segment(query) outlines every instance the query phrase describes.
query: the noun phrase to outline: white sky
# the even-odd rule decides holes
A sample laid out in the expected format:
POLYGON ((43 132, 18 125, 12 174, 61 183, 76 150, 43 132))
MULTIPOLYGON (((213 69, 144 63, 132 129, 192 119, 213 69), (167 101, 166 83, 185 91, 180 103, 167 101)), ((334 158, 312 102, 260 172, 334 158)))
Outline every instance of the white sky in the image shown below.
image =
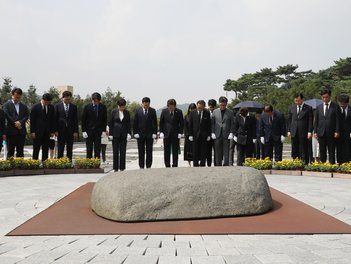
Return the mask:
POLYGON ((283 1, 273 0, 129 0, 120 1, 93 0, 0 0, 0 77, 9 76, 13 78, 13 84, 26 90, 30 84, 36 85, 40 94, 51 86, 68 84, 74 86, 75 92, 84 97, 95 91, 103 91, 109 86, 115 91, 120 90, 127 99, 139 101, 145 96, 151 97, 151 102, 155 108, 163 106, 168 98, 174 98, 180 103, 187 103, 202 99, 217 98, 224 94, 223 85, 227 78, 236 78, 246 72, 254 72, 263 67, 274 67, 288 63, 299 64, 302 70, 310 69, 317 70, 330 66, 337 58, 350 56, 351 46, 350 17, 351 1, 347 0, 287 0, 283 1))

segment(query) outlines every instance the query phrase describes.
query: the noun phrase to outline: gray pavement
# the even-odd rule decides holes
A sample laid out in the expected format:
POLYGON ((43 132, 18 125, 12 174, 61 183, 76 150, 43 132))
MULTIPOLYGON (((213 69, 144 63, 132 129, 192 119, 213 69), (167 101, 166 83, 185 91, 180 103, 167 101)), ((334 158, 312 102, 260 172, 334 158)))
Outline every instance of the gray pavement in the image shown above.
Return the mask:
MULTIPOLYGON (((143 235, 77 236, 44 236, 22 237, 5 237, 4 235, 22 223, 48 207, 55 202, 85 183, 97 180, 104 175, 49 175, 0 178, 0 263, 77 263, 170 264, 174 263, 195 264, 265 263, 351 263, 351 235, 194 235, 190 236, 182 235, 143 235)), ((331 178, 282 176, 276 175, 267 175, 268 182, 271 186, 351 225, 351 180, 331 178)), ((128 149, 128 160, 127 169, 137 169, 137 162, 135 158, 137 154, 135 143, 131 142, 128 149)), ((154 167, 163 167, 163 155, 160 141, 155 144, 154 167)), ((80 151, 84 155, 84 146, 76 146, 80 151)), ((186 162, 181 161, 180 166, 188 166, 186 162)), ((111 150, 108 150, 108 159, 111 159, 111 150)))

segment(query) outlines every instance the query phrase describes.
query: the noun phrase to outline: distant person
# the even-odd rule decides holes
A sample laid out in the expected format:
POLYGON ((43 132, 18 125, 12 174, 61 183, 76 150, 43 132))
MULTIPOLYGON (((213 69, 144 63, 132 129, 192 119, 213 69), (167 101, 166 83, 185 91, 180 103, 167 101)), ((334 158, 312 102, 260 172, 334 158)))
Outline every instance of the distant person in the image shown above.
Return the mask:
POLYGON ((46 92, 39 103, 33 105, 31 110, 30 117, 30 129, 31 137, 33 140, 33 152, 32 159, 37 160, 39 156, 40 148, 42 151, 42 161, 44 161, 48 158, 49 150, 50 138, 54 136, 55 130, 55 110, 53 105, 51 104, 52 100, 52 95, 46 92))
POLYGON ((335 163, 335 157, 336 141, 340 136, 340 110, 339 106, 335 103, 331 101, 331 90, 326 88, 321 91, 323 103, 317 107, 316 112, 314 128, 315 135, 314 136, 318 138, 320 153, 320 158, 321 162, 326 162, 327 158, 327 149, 329 156, 329 162, 333 164, 335 163))
POLYGON ((291 137, 292 150, 291 155, 293 159, 300 158, 305 164, 309 164, 309 142, 312 138, 313 126, 313 113, 312 108, 304 103, 304 98, 302 93, 299 93, 294 96, 294 105, 290 106, 288 114, 288 137, 291 137))
POLYGON ((94 153, 94 158, 100 159, 101 145, 101 136, 102 132, 106 133, 107 119, 107 109, 105 105, 101 103, 101 96, 98 92, 93 93, 91 98, 92 102, 86 105, 84 108, 82 116, 82 131, 83 137, 86 140, 87 158, 92 158, 94 153))
MULTIPOLYGON (((107 146, 109 143, 109 138, 113 136, 110 135, 109 137, 109 133, 102 132, 101 139, 101 156, 102 164, 106 164, 107 163, 106 158, 106 154, 107 146)), ((109 132, 109 129, 107 125, 106 132, 109 132)))
POLYGON ((237 144, 237 165, 242 166, 245 161, 245 158, 253 158, 254 146, 257 140, 256 137, 256 118, 247 114, 249 113, 248 108, 242 107, 239 111, 239 115, 236 116, 233 129, 234 133, 234 140, 237 144))
POLYGON ((55 105, 55 112, 56 116, 55 119, 55 123, 57 124, 56 128, 57 148, 58 148, 57 153, 58 158, 62 158, 64 155, 65 146, 66 148, 67 157, 72 161, 73 155, 73 146, 74 140, 78 140, 78 113, 77 106, 72 103, 72 93, 69 91, 64 91, 62 94, 62 102, 55 105))
POLYGON ((261 116, 260 123, 260 140, 264 147, 264 158, 269 157, 272 161, 274 152, 274 161, 282 161, 282 156, 283 144, 285 140, 286 130, 285 118, 280 112, 273 110, 273 106, 267 104, 264 108, 264 112, 261 116))
POLYGON ((139 165, 140 169, 149 168, 151 168, 153 160, 153 145, 154 141, 157 137, 157 132, 158 128, 156 112, 154 108, 150 107, 150 98, 144 97, 142 100, 142 107, 137 109, 135 114, 133 128, 133 133, 135 138, 137 139, 138 147, 139 165), (145 160, 145 153, 146 155, 146 163, 145 160))
POLYGON ((349 96, 345 94, 341 94, 338 98, 341 113, 340 132, 340 136, 338 140, 337 138, 337 162, 340 164, 345 163, 351 161, 351 108, 349 104, 349 96))
MULTIPOLYGON (((215 153, 214 139, 211 138, 207 145, 207 152, 206 159, 208 168, 209 167, 211 167, 212 163, 213 154, 215 153)), ((210 111, 211 121, 213 116, 213 111, 216 109, 217 105, 217 101, 214 99, 210 99, 208 102, 208 110, 210 111)))
POLYGON ((111 114, 111 118, 109 122, 109 132, 112 137, 113 135, 112 147, 113 145, 113 169, 116 171, 124 171, 126 168, 126 158, 127 140, 131 140, 131 123, 130 114, 126 107, 126 101, 123 97, 117 102, 118 108, 113 110, 111 114))
POLYGON ((6 134, 8 146, 8 153, 7 157, 9 158, 14 157, 14 153, 16 149, 16 157, 24 157, 24 148, 26 133, 26 123, 29 117, 29 112, 27 106, 21 102, 22 95, 23 91, 19 88, 14 88, 11 92, 12 99, 8 100, 3 106, 4 111, 7 124, 6 134))
POLYGON ((213 115, 211 120, 212 124, 211 123, 212 132, 211 136, 214 141, 215 149, 215 166, 229 166, 229 152, 230 142, 233 138, 234 126, 234 115, 232 111, 227 108, 228 99, 222 95, 219 99, 219 107, 213 111, 213 115))
MULTIPOLYGON (((235 143, 234 139, 232 139, 230 140, 229 151, 229 166, 233 166, 234 164, 234 157, 236 145, 236 141, 235 143)), ((235 119, 238 114, 238 110, 236 109, 232 109, 234 118, 235 119)))
POLYGON ((58 139, 54 136, 52 136, 51 138, 50 136, 49 145, 49 158, 51 159, 55 158, 56 140, 58 139))
POLYGON ((178 167, 178 158, 180 147, 180 140, 182 136, 184 127, 184 120, 182 111, 176 107, 176 103, 175 99, 169 99, 167 102, 167 108, 162 110, 159 123, 160 131, 160 139, 163 139, 164 147, 164 162, 166 167, 171 167, 170 158, 172 152, 172 167, 178 167))
POLYGON ((205 107, 206 104, 204 100, 199 100, 197 103, 197 109, 190 113, 189 122, 189 139, 193 145, 193 167, 200 167, 198 166, 204 167, 206 164, 206 158, 207 142, 211 140, 210 134, 211 136, 211 120, 210 113, 205 107))
POLYGON ((184 118, 184 160, 188 162, 189 166, 191 166, 191 162, 193 161, 193 148, 192 143, 189 139, 189 125, 190 113, 195 110, 196 110, 196 105, 195 103, 191 103, 188 107, 188 110, 184 118))
POLYGON ((3 146, 3 142, 6 142, 6 129, 5 114, 2 108, 0 106, 0 154, 3 146))

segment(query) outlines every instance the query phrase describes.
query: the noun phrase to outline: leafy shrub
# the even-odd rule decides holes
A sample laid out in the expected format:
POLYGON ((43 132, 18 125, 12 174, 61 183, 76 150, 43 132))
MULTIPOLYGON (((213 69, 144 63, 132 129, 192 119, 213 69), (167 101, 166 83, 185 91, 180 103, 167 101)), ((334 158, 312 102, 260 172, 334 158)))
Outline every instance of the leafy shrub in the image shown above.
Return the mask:
POLYGON ((0 160, 0 171, 7 171, 12 169, 12 165, 10 161, 11 160, 0 160))
POLYGON ((304 163, 301 159, 295 158, 297 159, 291 159, 279 161, 274 163, 274 169, 281 170, 302 170, 304 167, 304 163))
POLYGON ((265 170, 272 169, 273 162, 268 158, 262 159, 264 160, 253 158, 246 158, 244 164, 244 166, 251 167, 260 170, 265 170))
POLYGON ((339 166, 336 164, 332 164, 328 162, 324 163, 318 162, 314 162, 305 166, 305 170, 310 171, 328 172, 335 172, 338 170, 339 166))
POLYGON ((66 157, 62 157, 64 158, 54 159, 48 159, 43 162, 43 167, 47 169, 67 169, 72 168, 72 164, 70 160, 66 157))
POLYGON ((100 159, 96 158, 90 158, 92 159, 84 158, 77 158, 75 161, 75 167, 78 169, 93 169, 100 168, 100 159))
POLYGON ((41 164, 39 160, 28 159, 20 158, 12 158, 9 160, 13 169, 22 169, 26 170, 26 169, 30 170, 35 169, 39 169, 41 164))

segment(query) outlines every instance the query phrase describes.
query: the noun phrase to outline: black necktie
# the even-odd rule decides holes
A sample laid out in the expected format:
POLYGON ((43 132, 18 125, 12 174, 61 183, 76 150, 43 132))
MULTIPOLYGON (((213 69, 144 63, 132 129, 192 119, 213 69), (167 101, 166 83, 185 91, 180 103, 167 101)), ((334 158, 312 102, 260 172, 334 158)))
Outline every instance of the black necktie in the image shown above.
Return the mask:
POLYGON ((171 118, 172 120, 174 116, 173 110, 170 114, 171 118))
POLYGON ((273 118, 272 120, 272 116, 270 116, 269 119, 269 124, 272 124, 273 118))
POLYGON ((299 105, 298 108, 298 117, 300 115, 301 109, 301 105, 299 105))
POLYGON ((329 109, 329 105, 327 102, 325 105, 325 117, 327 114, 329 109))
POLYGON ((68 117, 69 109, 67 104, 63 105, 65 106, 65 115, 67 119, 68 117))
POLYGON ((98 116, 98 105, 95 105, 94 103, 94 111, 97 118, 98 116))
POLYGON ((144 115, 147 115, 147 109, 144 109, 144 115))

